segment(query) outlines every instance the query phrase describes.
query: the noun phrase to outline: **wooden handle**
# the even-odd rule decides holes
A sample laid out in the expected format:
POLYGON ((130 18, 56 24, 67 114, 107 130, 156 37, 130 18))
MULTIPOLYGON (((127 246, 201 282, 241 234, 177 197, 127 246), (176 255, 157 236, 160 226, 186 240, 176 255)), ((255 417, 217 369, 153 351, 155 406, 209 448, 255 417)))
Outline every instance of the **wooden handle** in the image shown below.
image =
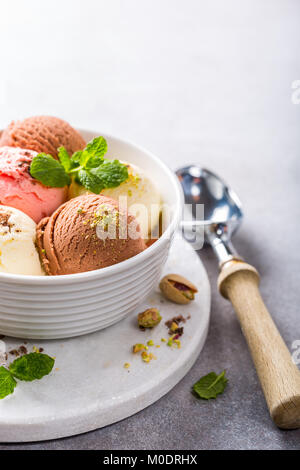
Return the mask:
POLYGON ((271 416, 278 427, 288 429, 300 428, 300 373, 297 367, 293 362, 290 354, 261 297, 258 286, 259 282, 259 276, 255 268, 241 261, 231 261, 224 265, 219 276, 218 283, 221 294, 232 302, 238 317, 244 335, 247 341, 267 402, 271 416))

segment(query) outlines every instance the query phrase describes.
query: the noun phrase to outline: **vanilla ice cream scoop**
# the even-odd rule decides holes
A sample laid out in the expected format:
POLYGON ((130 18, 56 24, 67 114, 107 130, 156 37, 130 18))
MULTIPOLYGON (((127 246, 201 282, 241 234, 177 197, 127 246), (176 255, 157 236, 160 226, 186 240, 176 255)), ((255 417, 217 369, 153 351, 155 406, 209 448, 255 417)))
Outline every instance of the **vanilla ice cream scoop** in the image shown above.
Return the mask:
POLYGON ((0 272, 7 273, 30 275, 44 275, 37 250, 35 245, 36 233, 36 224, 29 216, 15 208, 0 205, 0 272))
MULTIPOLYGON (((120 197, 127 197, 127 206, 128 212, 136 218, 140 226, 141 232, 144 239, 151 238, 151 232, 158 226, 161 207, 161 197, 159 192, 153 181, 139 168, 135 165, 122 162, 127 165, 128 169, 129 178, 117 187, 103 189, 100 194, 103 196, 109 197, 118 201, 120 197)), ((74 181, 69 188, 69 199, 82 195, 91 193, 88 190, 74 181)))

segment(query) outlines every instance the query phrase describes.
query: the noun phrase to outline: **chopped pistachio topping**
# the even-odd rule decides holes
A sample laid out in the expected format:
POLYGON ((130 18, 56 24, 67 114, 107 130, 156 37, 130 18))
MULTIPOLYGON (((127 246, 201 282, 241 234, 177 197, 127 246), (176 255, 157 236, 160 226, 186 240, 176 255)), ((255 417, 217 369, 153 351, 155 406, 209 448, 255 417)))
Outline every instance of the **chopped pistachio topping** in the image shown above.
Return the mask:
POLYGON ((94 215, 93 220, 91 223, 91 228, 93 228, 97 226, 101 226, 105 231, 107 231, 109 226, 112 225, 117 225, 118 223, 119 217, 119 213, 113 206, 103 203, 98 208, 95 212, 94 215))
POLYGON ((144 351, 141 356, 143 361, 149 363, 150 361, 150 357, 148 353, 144 351))
POLYGON ((151 353, 147 353, 145 350, 141 355, 142 359, 144 362, 148 363, 152 360, 156 360, 157 359, 155 355, 151 353))
POLYGON ((145 349, 145 345, 140 343, 138 343, 134 345, 133 348, 133 353, 137 353, 145 349))

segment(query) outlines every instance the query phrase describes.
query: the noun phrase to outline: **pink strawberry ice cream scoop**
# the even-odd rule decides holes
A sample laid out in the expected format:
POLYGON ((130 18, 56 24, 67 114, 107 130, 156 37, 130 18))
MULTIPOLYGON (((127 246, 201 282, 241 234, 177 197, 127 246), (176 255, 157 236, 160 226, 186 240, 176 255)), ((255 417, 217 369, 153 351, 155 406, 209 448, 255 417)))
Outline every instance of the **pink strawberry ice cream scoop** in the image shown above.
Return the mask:
POLYGON ((80 134, 64 120, 50 116, 36 116, 27 118, 22 121, 13 122, 5 129, 0 137, 0 146, 7 146, 23 148, 50 154, 57 159, 57 150, 60 146, 64 146, 71 155, 76 151, 81 150, 85 147, 86 143, 80 134))
POLYGON ((60 205, 66 201, 67 195, 67 188, 50 188, 43 185, 33 178, 31 176, 29 172, 31 162, 37 152, 29 150, 4 146, 0 148, 0 204, 3 205, 13 207, 22 211, 30 217, 37 223, 43 218, 52 214, 60 205))

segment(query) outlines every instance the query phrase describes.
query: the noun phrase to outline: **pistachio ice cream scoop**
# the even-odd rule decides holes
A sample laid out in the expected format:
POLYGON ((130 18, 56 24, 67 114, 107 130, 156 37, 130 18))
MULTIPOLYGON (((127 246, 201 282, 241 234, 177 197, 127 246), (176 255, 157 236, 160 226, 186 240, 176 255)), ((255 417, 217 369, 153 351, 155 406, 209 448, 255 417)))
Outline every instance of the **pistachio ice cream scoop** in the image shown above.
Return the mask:
MULTIPOLYGON (((140 226, 142 235, 144 239, 151 238, 151 231, 155 229, 158 225, 161 206, 161 196, 155 184, 141 169, 134 165, 121 162, 126 164, 129 176, 127 180, 122 183, 117 187, 103 189, 100 194, 114 199, 118 201, 120 197, 126 197, 128 210, 137 220, 140 226)), ((69 189, 69 199, 85 194, 91 194, 88 190, 74 181, 73 181, 69 189)))

